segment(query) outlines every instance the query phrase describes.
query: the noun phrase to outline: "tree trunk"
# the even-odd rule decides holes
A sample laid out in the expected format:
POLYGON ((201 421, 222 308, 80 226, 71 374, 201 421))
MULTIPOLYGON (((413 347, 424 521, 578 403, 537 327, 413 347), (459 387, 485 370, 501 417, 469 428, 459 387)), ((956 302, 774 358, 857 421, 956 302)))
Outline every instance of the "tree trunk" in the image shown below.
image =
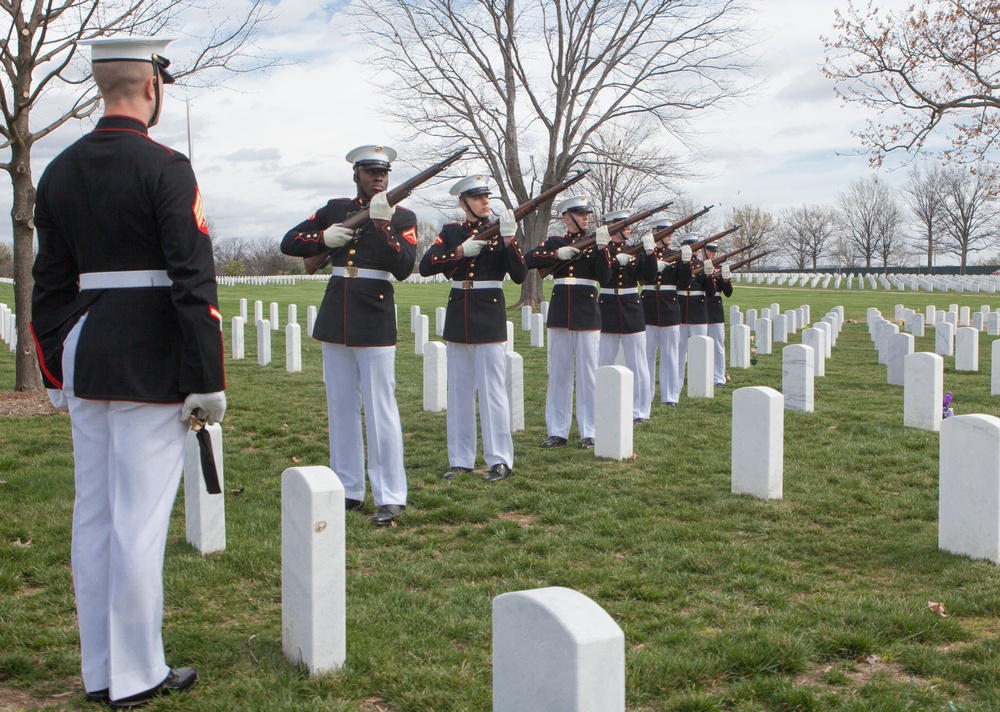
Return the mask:
MULTIPOLYGON (((551 202, 541 206, 538 211, 523 221, 523 227, 524 243, 522 248, 524 255, 544 242, 547 236, 551 202)), ((517 310, 524 306, 529 306, 534 310, 538 310, 544 298, 542 278, 537 270, 528 270, 528 275, 521 287, 521 293, 519 301, 508 309, 517 310)))
POLYGON ((933 274, 933 233, 932 228, 928 225, 927 240, 927 267, 928 275, 933 274))
MULTIPOLYGON (((34 231, 33 214, 36 192, 32 180, 30 164, 30 149, 21 139, 15 139, 11 146, 11 177, 13 185, 13 205, 11 213, 14 241, 14 285, 17 341, 15 391, 41 391, 43 387, 30 328, 31 316, 31 298, 33 286, 32 271, 34 259, 34 231)), ((28 135, 28 111, 24 110, 18 120, 20 137, 28 135)))

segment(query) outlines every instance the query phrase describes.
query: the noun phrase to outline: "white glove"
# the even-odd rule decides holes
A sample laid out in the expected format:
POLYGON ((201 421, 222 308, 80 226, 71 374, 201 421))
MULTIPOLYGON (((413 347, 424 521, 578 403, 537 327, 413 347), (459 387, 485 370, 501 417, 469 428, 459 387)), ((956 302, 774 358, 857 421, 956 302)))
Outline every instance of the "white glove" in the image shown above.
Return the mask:
POLYGON ((657 272, 663 272, 666 268, 668 265, 668 263, 662 260, 657 260, 657 272))
POLYGON ((644 251, 649 252, 653 252, 655 249, 655 241, 651 232, 642 237, 642 243, 644 251))
POLYGON ((557 258, 561 260, 570 260, 580 254, 580 249, 570 246, 562 246, 557 251, 557 258))
POLYGON ((48 396, 53 406, 60 410, 68 410, 68 402, 64 392, 60 389, 47 389, 48 396))
POLYGON ((682 245, 680 249, 681 261, 686 263, 690 261, 692 257, 692 249, 687 245, 682 245))
POLYGON ((721 268, 721 277, 723 280, 727 280, 731 279, 731 270, 728 264, 724 264, 721 268))
POLYGON ((470 238, 461 244, 464 257, 469 258, 473 258, 480 254, 486 243, 474 239, 474 238, 470 238))
POLYGON ((207 417, 208 424, 222 421, 227 407, 225 392, 220 392, 200 394, 196 393, 189 394, 185 400, 182 410, 181 418, 182 422, 187 422, 192 414, 199 409, 203 411, 198 417, 207 417))
POLYGON ((517 223, 515 218, 514 211, 510 209, 506 209, 500 216, 500 235, 504 238, 516 236, 517 228, 517 223))
POLYGON ((339 224, 335 224, 325 229, 322 234, 323 240, 327 247, 334 249, 341 247, 354 238, 356 231, 351 230, 344 228, 339 224))
POLYGON ((607 226, 599 226, 596 231, 596 243, 598 247, 602 247, 606 245, 610 242, 610 234, 607 226))
POLYGON ((705 275, 712 275, 715 270, 713 263, 709 258, 703 261, 704 268, 703 270, 705 275))
POLYGON ((621 252, 616 255, 616 258, 619 264, 624 267, 626 265, 632 260, 632 256, 625 252, 621 252))
POLYGON ((387 221, 391 220, 395 211, 395 206, 390 206, 388 200, 386 192, 380 191, 371 199, 369 207, 369 216, 371 220, 387 221))

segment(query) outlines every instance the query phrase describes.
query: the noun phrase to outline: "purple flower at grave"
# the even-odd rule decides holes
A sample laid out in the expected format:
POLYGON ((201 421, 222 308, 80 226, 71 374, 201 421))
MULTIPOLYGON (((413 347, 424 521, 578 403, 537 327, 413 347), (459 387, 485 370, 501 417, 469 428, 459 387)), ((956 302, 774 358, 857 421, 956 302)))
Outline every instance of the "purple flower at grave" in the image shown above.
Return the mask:
POLYGON ((943 402, 943 410, 942 417, 945 418, 953 417, 955 414, 951 406, 953 399, 953 394, 949 390, 944 397, 943 402))

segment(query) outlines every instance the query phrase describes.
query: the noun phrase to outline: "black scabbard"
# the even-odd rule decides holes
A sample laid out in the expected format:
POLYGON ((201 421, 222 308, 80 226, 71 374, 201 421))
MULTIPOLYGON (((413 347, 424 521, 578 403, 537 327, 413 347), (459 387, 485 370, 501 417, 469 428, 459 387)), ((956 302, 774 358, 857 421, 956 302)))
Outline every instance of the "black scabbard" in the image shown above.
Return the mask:
POLYGON ((211 436, 206 427, 200 429, 195 433, 199 444, 202 473, 208 494, 216 495, 222 492, 215 461, 211 436))

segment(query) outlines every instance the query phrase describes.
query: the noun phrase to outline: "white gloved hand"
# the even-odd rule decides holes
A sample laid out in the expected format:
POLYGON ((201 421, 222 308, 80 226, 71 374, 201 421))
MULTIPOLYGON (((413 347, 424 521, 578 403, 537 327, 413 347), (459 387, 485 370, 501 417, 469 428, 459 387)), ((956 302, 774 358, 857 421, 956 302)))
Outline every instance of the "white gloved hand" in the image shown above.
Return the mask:
POLYGON ((626 265, 632 260, 632 256, 625 252, 621 252, 616 255, 617 262, 622 266, 626 265))
POLYGON ((373 196, 370 202, 369 209, 369 216, 371 220, 387 221, 391 220, 395 211, 395 206, 390 206, 388 200, 386 192, 380 191, 373 196))
POLYGON ((344 228, 339 224, 335 224, 325 229, 322 234, 323 240, 327 247, 334 249, 341 247, 354 238, 356 231, 351 230, 344 228))
POLYGON ((710 259, 706 259, 703 263, 704 267, 704 275, 712 275, 715 270, 713 263, 710 259))
POLYGON ((580 254, 580 249, 570 246, 562 246, 557 251, 557 258, 561 260, 570 260, 580 254))
POLYGON ((727 280, 731 279, 731 270, 728 264, 724 264, 721 268, 721 277, 723 280, 727 280))
POLYGON ((652 233, 648 233, 642 237, 642 243, 644 251, 649 252, 653 252, 655 249, 655 241, 652 233))
POLYGON ((207 417, 208 424, 222 422, 227 406, 226 397, 224 391, 200 394, 196 393, 189 394, 185 400, 182 410, 181 420, 186 423, 194 412, 199 409, 204 412, 198 417, 207 417))
POLYGON ((666 268, 668 265, 668 263, 662 260, 657 260, 657 272, 663 272, 666 268))
POLYGON ((690 261, 692 257, 692 249, 687 245, 682 245, 680 249, 681 261, 686 263, 690 261))
POLYGON ((517 222, 513 210, 507 209, 500 215, 500 235, 504 238, 516 236, 517 228, 517 222))
POLYGON ((606 246, 610 241, 610 234, 607 226, 599 226, 596 231, 596 243, 598 247, 606 246))
POLYGON ((68 402, 64 392, 60 389, 47 389, 48 396, 53 406, 60 410, 68 410, 68 402))
POLYGON ((470 238, 461 244, 464 258, 473 258, 480 254, 486 243, 474 239, 474 238, 470 238))

